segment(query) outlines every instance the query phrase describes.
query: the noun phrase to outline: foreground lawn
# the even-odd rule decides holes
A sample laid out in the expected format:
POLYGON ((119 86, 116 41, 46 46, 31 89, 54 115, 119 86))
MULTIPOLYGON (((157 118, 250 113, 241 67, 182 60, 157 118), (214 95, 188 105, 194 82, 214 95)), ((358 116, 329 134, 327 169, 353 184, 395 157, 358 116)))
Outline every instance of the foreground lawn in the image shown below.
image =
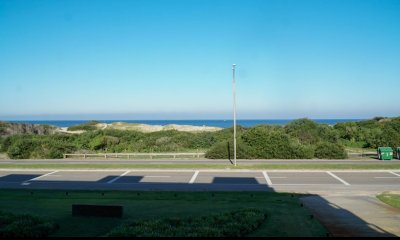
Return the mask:
POLYGON ((377 198, 383 202, 387 204, 400 209, 400 194, 395 194, 383 193, 377 196, 377 198))
POLYGON ((260 227, 249 235, 254 236, 326 236, 327 231, 315 218, 311 218, 309 212, 300 205, 299 197, 302 195, 285 193, 243 192, 149 192, 89 191, 69 191, 67 196, 66 191, 50 190, 0 190, 0 210, 18 214, 23 213, 33 214, 55 222, 61 227, 52 236, 103 236, 116 227, 126 222, 162 218, 178 217, 179 218, 204 216, 247 208, 256 208, 266 213, 267 217, 260 227), (107 204, 124 205, 124 215, 122 219, 114 218, 77 217, 71 217, 71 207, 73 203, 90 204, 107 204))
POLYGON ((400 164, 371 163, 367 164, 357 164, 315 163, 306 163, 268 164, 246 164, 235 166, 228 164, 154 164, 100 164, 43 164, 39 163, 35 164, 34 163, 24 164, 15 163, 13 164, 0 164, 0 169, 238 169, 261 170, 269 170, 273 169, 292 170, 300 169, 305 170, 379 170, 395 170, 400 169, 400 164))

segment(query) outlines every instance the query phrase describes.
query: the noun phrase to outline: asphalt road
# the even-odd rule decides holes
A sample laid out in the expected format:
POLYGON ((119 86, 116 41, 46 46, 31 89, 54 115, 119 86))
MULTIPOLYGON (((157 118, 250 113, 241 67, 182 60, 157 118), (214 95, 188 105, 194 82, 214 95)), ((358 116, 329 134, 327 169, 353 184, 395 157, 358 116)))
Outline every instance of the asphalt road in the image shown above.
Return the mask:
MULTIPOLYGON (((129 160, 125 159, 40 159, 18 160, 0 160, 0 164, 12 164, 16 163, 21 164, 231 164, 231 160, 189 159, 181 159, 177 160, 165 159, 146 159, 148 160, 133 159, 129 160)), ((252 164, 288 164, 292 163, 301 164, 308 164, 312 163, 321 164, 385 164, 389 165, 394 164, 400 164, 400 160, 396 159, 388 161, 383 161, 375 159, 363 159, 327 160, 316 159, 294 160, 290 159, 286 160, 278 160, 274 159, 264 160, 257 160, 253 159, 251 160, 245 159, 247 160, 237 160, 237 163, 241 165, 252 164)))
POLYGON ((384 191, 400 191, 400 171, 377 170, 371 171, 341 171, 337 170, 331 171, 324 171, 272 170, 268 171, 226 170, 109 170, 5 170, 0 170, 0 188, 29 188, 52 189, 90 189, 123 190, 191 190, 195 191, 208 190, 224 191, 229 190, 252 191, 278 191, 308 193, 335 192, 339 193, 356 191, 378 193, 384 191))

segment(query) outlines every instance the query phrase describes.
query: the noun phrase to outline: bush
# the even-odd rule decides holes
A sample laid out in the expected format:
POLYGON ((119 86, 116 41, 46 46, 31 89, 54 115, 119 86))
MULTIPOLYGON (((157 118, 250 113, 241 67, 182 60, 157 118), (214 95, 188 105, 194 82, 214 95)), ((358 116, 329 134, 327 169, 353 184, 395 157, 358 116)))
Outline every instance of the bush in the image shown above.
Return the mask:
POLYGON ((38 238, 42 238, 48 236, 55 231, 57 227, 54 223, 47 221, 35 216, 25 214, 23 215, 15 215, 10 213, 0 212, 0 238, 17 238, 21 237, 38 238))
POLYGON ((313 152, 311 147, 304 146, 293 138, 286 134, 280 129, 257 128, 253 128, 243 134, 242 138, 245 143, 250 146, 251 150, 254 154, 256 158, 269 159, 275 158, 278 159, 307 158, 313 158, 313 152))
POLYGON ((62 158, 64 153, 70 153, 76 150, 76 146, 72 142, 70 136, 56 135, 43 136, 39 135, 15 135, 5 140, 10 142, 10 145, 7 149, 7 153, 10 158, 15 159, 40 158, 47 158, 51 159, 56 158, 62 158))
MULTIPOLYGON (((226 141, 220 142, 211 147, 206 153, 205 157, 211 159, 233 159, 234 155, 233 140, 229 141, 226 141)), ((256 154, 253 152, 254 150, 243 142, 241 139, 238 139, 237 144, 237 158, 240 159, 251 159, 256 158, 256 154)))
POLYGON ((315 152, 315 157, 322 159, 343 159, 347 158, 347 154, 343 146, 339 144, 335 143, 323 142, 321 142, 316 145, 315 152))
POLYGON ((68 131, 79 131, 77 130, 92 131, 97 130, 97 129, 96 125, 100 122, 96 121, 90 121, 88 122, 83 124, 72 126, 68 128, 68 131))
POLYGON ((7 152, 9 147, 11 146, 12 142, 12 141, 11 137, 7 137, 5 138, 1 138, 3 139, 2 142, 1 148, 1 152, 7 152))
POLYGON ((30 140, 32 139, 18 138, 11 145, 8 149, 7 152, 8 156, 13 159, 26 159, 30 158, 31 154, 31 153, 35 148, 37 146, 37 142, 30 140))
POLYGON ((313 145, 321 141, 337 142, 339 138, 339 133, 334 127, 324 124, 318 124, 311 120, 307 119, 299 119, 293 121, 284 127, 286 133, 293 137, 297 139, 303 144, 309 144, 313 145))
POLYGON ((123 225, 116 228, 106 235, 110 237, 243 237, 257 229, 262 224, 265 219, 265 214, 257 209, 245 209, 219 214, 194 218, 184 218, 186 219, 174 218, 160 219, 141 221, 123 225))
MULTIPOLYGON (((303 145, 285 133, 281 127, 265 126, 258 126, 249 129, 238 138, 237 145, 237 158, 246 159, 252 159, 256 158, 265 159, 287 159, 300 158, 305 159, 313 157, 313 147, 303 145)), ((206 158, 221 159, 233 158, 233 145, 232 141, 224 141, 226 142, 221 142, 213 146, 206 154, 206 158)))
POLYGON ((394 149, 400 146, 400 132, 395 130, 394 128, 388 126, 384 126, 382 130, 373 137, 370 138, 365 141, 367 141, 367 145, 372 148, 384 147, 386 146, 394 148, 394 149))

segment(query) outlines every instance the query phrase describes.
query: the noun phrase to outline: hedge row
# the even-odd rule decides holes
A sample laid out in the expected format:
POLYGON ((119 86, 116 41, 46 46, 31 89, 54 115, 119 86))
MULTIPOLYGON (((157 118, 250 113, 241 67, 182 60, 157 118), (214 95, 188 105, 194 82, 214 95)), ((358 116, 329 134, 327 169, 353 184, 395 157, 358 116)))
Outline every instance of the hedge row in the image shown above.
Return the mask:
POLYGON ((116 228, 107 234, 108 237, 243 237, 257 229, 264 221, 266 217, 264 213, 257 209, 245 209, 236 211, 194 218, 176 218, 158 219, 134 222, 135 223, 126 224, 116 228))
POLYGON ((47 221, 35 216, 25 214, 23 215, 16 215, 11 213, 1 212, 0 210, 0 239, 16 238, 23 237, 36 238, 40 238, 47 237, 57 229, 57 225, 51 222, 47 221))

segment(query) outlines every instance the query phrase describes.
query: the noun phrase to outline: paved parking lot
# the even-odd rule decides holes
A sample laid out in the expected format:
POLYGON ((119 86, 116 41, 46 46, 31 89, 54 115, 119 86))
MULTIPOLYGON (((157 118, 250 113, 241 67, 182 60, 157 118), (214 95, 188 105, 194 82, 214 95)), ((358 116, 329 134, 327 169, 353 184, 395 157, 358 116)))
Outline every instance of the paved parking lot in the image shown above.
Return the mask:
POLYGON ((201 170, 98 170, 59 170, 55 171, 47 170, 0 170, 0 188, 16 188, 25 187, 30 188, 75 189, 107 189, 152 190, 156 189, 179 190, 205 190, 209 189, 216 190, 273 190, 283 189, 293 191, 298 191, 339 189, 343 190, 356 188, 380 190, 400 190, 400 172, 392 171, 280 171, 247 171, 201 170))

